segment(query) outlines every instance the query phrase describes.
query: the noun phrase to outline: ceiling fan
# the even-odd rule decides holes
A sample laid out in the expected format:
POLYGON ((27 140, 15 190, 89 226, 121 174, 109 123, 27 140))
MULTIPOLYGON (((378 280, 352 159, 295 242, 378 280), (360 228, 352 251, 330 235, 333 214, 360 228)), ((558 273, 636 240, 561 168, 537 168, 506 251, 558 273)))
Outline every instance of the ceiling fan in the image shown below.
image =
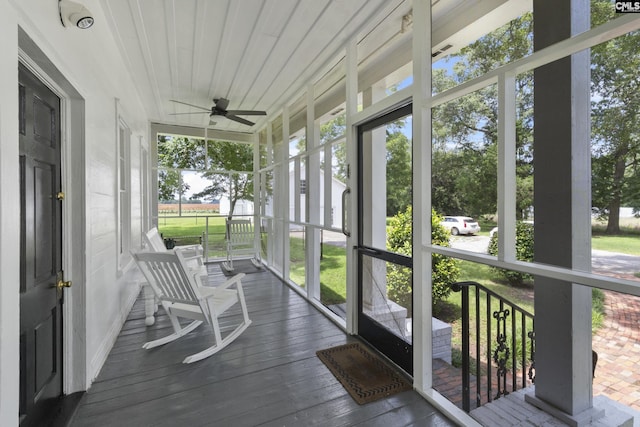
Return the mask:
MULTIPOLYGON (((242 124, 253 126, 255 123, 237 116, 242 115, 249 115, 266 116, 266 111, 250 110, 226 110, 230 100, 223 98, 213 98, 214 105, 210 108, 207 108, 176 100, 171 100, 169 101, 200 109, 205 111, 200 112, 178 113, 170 113, 170 115, 201 114, 208 113, 212 119, 215 116, 222 116, 242 124)), ((209 124, 215 124, 214 122, 209 124)))

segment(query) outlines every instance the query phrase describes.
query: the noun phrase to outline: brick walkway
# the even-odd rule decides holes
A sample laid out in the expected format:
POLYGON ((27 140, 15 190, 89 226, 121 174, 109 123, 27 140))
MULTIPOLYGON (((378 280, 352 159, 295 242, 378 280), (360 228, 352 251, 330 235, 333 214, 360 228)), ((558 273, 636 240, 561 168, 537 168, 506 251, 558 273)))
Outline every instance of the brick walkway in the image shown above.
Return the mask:
POLYGON ((593 349, 598 353, 598 360, 593 387, 593 395, 603 394, 612 399, 640 411, 640 298, 620 293, 605 291, 605 308, 606 316, 603 326, 592 338, 593 349))

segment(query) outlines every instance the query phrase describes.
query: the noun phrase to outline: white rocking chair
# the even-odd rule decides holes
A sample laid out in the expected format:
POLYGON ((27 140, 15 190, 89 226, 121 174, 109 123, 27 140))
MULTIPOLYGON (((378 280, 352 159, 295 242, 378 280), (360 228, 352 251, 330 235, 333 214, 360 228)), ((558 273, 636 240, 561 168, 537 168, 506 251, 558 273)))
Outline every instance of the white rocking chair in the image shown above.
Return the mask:
POLYGON ((228 272, 233 272, 234 268, 233 263, 234 257, 252 255, 251 262, 257 269, 262 267, 260 260, 257 246, 255 240, 254 230, 250 220, 234 220, 226 219, 226 226, 227 257, 226 261, 221 263, 223 268, 228 272))
MULTIPOLYGON (((147 232, 142 234, 147 250, 162 253, 180 251, 184 257, 189 268, 193 271, 198 271, 202 281, 206 281, 208 274, 207 268, 203 261, 203 251, 201 245, 194 245, 178 246, 172 249, 167 249, 161 236, 157 228, 155 226, 147 232)), ((143 285, 145 298, 145 324, 148 326, 154 325, 155 321, 154 315, 157 310, 159 302, 150 289, 148 284, 143 285)))
MULTIPOLYGON (((163 240, 157 228, 153 227, 147 232, 142 235, 149 249, 158 252, 164 252, 168 250, 165 245, 163 240)), ((198 257, 202 258, 203 254, 203 250, 201 245, 186 245, 182 246, 176 246, 174 250, 181 250, 186 257, 190 258, 194 258, 198 257)))
POLYGON ((238 337, 252 323, 249 318, 241 282, 243 274, 238 274, 221 285, 214 287, 203 287, 199 273, 189 269, 181 251, 160 253, 154 252, 141 252, 133 254, 138 265, 170 319, 175 332, 163 338, 145 343, 142 348, 150 349, 173 341, 187 334, 205 322, 212 327, 215 339, 214 345, 200 352, 184 358, 183 363, 190 363, 204 359, 218 352, 238 337), (243 320, 234 330, 223 338, 218 320, 221 315, 236 304, 240 305, 243 320), (194 320, 183 328, 178 321, 180 317, 194 320), (235 289, 230 288, 235 284, 235 289))
POLYGON ((167 249, 159 232, 156 227, 154 227, 143 235, 144 239, 149 251, 160 252, 181 252, 182 255, 188 266, 192 270, 198 270, 203 280, 208 274, 207 269, 203 262, 203 251, 201 245, 193 245, 177 246, 172 249, 167 249))

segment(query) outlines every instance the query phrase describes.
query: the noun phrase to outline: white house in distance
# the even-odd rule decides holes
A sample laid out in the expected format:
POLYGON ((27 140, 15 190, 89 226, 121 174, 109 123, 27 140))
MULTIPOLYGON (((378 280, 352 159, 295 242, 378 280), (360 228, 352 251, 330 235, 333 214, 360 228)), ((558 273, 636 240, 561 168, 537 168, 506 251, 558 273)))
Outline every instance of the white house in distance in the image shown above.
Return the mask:
MULTIPOLYGON (((238 200, 235 205, 233 215, 238 216, 253 215, 254 211, 254 206, 253 202, 245 200, 238 200)), ((228 196, 224 195, 219 198, 219 211, 220 215, 228 215, 230 210, 230 200, 228 196)))
POLYGON ((325 174, 324 169, 320 169, 318 173, 319 185, 319 195, 308 195, 308 190, 305 167, 301 165, 297 181, 295 170, 290 170, 289 175, 289 217, 291 221, 303 222, 307 216, 307 196, 319 198, 319 218, 325 219, 325 205, 328 199, 330 201, 329 212, 330 223, 324 223, 325 227, 340 229, 342 226, 342 195, 346 188, 346 184, 332 176, 329 178, 331 183, 330 188, 330 197, 325 195, 325 174))

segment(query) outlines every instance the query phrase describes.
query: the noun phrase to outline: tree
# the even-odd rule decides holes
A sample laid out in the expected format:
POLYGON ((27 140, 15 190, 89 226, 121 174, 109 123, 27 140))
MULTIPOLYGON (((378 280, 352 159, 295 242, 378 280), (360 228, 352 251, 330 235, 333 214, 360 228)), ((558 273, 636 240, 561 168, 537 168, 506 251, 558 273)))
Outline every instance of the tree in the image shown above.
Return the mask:
MULTIPOLYGON (((592 206, 608 219, 607 233, 619 233, 619 207, 626 205, 633 207, 636 212, 640 211, 640 179, 637 172, 640 167, 640 83, 636 76, 640 63, 637 47, 640 43, 640 32, 636 31, 591 48, 592 142, 592 206)), ((446 167, 456 167, 457 178, 445 173, 444 178, 434 178, 433 194, 434 206, 446 212, 478 214, 495 204, 495 197, 491 189, 495 187, 495 166, 490 151, 496 142, 497 106, 494 87, 489 87, 435 108, 433 112, 434 174, 448 171, 434 162, 444 159, 446 167), (457 194, 456 200, 446 201, 445 194, 457 194), (450 153, 449 157, 436 155, 438 150, 450 153), (484 179, 483 192, 477 193, 478 185, 484 179), (473 195, 475 199, 466 199, 464 195, 473 195), (477 157, 486 155, 486 162, 477 157)), ((532 14, 525 14, 471 44, 452 57, 455 63, 452 76, 448 76, 444 70, 433 70, 434 92, 440 92, 531 53, 532 49, 532 14)), ((516 204, 520 219, 524 219, 533 200, 533 158, 532 139, 533 84, 531 72, 516 77, 516 149, 516 204)), ((609 0, 591 0, 592 28, 615 18, 615 12, 609 0)))
MULTIPOLYGON (((324 123, 320 127, 319 144, 324 144, 332 141, 344 135, 346 131, 346 113, 343 113, 324 123)), ((332 171, 333 177, 346 184, 347 176, 346 149, 346 142, 337 143, 332 146, 332 171)), ((299 152, 306 151, 307 145, 306 138, 302 137, 297 140, 296 147, 299 152)), ((320 166, 324 171, 324 160, 320 166)))
POLYGON ((189 189, 189 185, 181 181, 180 172, 175 170, 158 170, 158 199, 164 201, 171 201, 175 199, 177 194, 178 200, 182 200, 182 195, 189 189))
MULTIPOLYGON (((606 232, 611 234, 620 232, 619 216, 620 208, 624 203, 634 207, 637 212, 640 207, 640 184, 637 172, 640 165, 640 85, 637 76, 640 65, 640 57, 637 52, 640 41, 640 32, 636 31, 595 46, 591 49, 592 139, 592 182, 593 188, 592 205, 608 218, 608 222, 606 232)), ((610 2, 603 0, 592 0, 592 27, 613 19, 615 14, 610 2)))
MULTIPOLYGON (((497 89, 494 85, 448 102, 433 109, 433 159, 432 188, 433 206, 440 211, 455 214, 476 215, 495 212, 497 207, 497 89), (455 197, 455 200, 448 200, 446 196, 455 197)), ((532 52, 532 15, 527 13, 477 40, 448 59, 454 63, 451 76, 443 69, 434 69, 433 80, 434 92, 441 92, 466 81, 482 75, 502 65, 521 58, 532 52)), ((532 160, 532 118, 533 106, 532 73, 521 73, 516 78, 516 140, 517 206, 521 212, 526 212, 532 200, 531 176, 533 171, 532 160)))
POLYGON ((229 218, 231 220, 237 201, 242 200, 253 200, 254 184, 249 174, 253 169, 253 147, 249 144, 221 141, 208 141, 207 148, 208 157, 210 162, 210 168, 203 172, 202 176, 208 179, 211 183, 201 192, 194 194, 194 197, 212 199, 218 198, 228 190, 230 203, 229 218))
POLYGON ((171 169, 189 169, 196 170, 205 168, 205 155, 204 140, 182 137, 178 137, 166 135, 159 135, 157 147, 158 149, 158 166, 162 168, 171 169))
MULTIPOLYGON (((321 125, 320 130, 320 144, 328 143, 340 137, 345 135, 346 129, 346 112, 339 115, 321 125)), ((332 165, 331 165, 333 177, 344 183, 347 181, 346 143, 346 142, 333 144, 332 149, 332 165)), ((324 169, 324 163, 320 166, 324 169)))
POLYGON ((173 200, 177 197, 180 206, 179 211, 180 213, 184 193, 190 189, 189 185, 183 182, 181 178, 181 173, 178 169, 194 168, 204 165, 203 158, 203 149, 204 145, 202 141, 181 137, 176 137, 165 135, 158 135, 157 145, 158 153, 158 164, 159 168, 158 175, 158 199, 168 201, 173 200))
POLYGON ((387 216, 393 216, 405 210, 412 203, 412 173, 411 146, 409 140, 405 134, 398 130, 387 129, 386 146, 386 161, 387 207, 386 205, 387 216))

